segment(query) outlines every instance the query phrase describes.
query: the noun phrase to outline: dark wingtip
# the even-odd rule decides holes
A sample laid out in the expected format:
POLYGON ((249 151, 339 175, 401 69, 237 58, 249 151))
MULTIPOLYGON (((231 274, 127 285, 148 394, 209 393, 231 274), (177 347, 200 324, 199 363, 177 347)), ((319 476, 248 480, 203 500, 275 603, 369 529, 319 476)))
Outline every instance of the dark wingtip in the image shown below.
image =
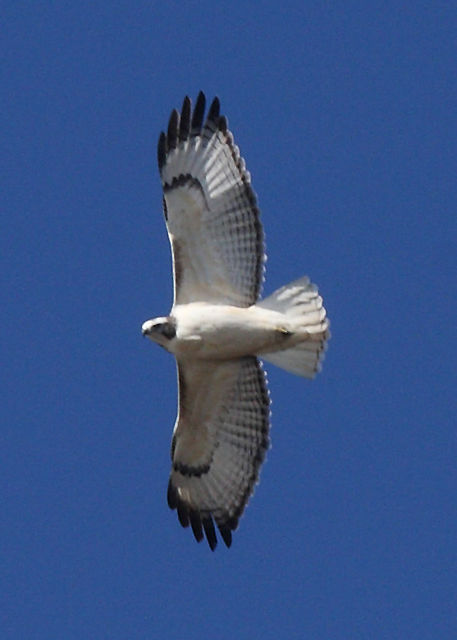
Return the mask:
POLYGON ((184 99, 181 112, 180 124, 179 135, 179 140, 184 141, 189 138, 190 126, 191 102, 190 98, 187 95, 184 99))
POLYGON ((231 518, 224 523, 224 526, 233 531, 234 530, 238 527, 239 518, 236 516, 232 516, 231 518))
POLYGON ((225 134, 227 132, 228 128, 228 122, 226 117, 224 116, 220 116, 218 120, 218 127, 221 132, 225 134))
POLYGON ((207 121, 209 122, 213 122, 217 125, 218 123, 220 111, 220 102, 218 97, 216 96, 213 100, 210 107, 207 117, 207 121))
POLYGON ((180 116, 178 110, 174 109, 171 114, 169 120, 167 136, 168 142, 168 149, 171 150, 176 148, 178 136, 178 129, 180 116))
MULTIPOLYGON (((178 146, 178 142, 186 141, 190 135, 197 136, 201 133, 204 117, 206 102, 206 98, 204 93, 200 91, 192 114, 191 101, 188 95, 184 97, 181 113, 175 109, 171 112, 167 133, 162 132, 159 137, 157 153, 158 158, 159 170, 166 164, 167 154, 178 146)), ((220 115, 220 99, 216 96, 213 100, 210 106, 207 117, 207 122, 212 122, 223 132, 227 132, 227 121, 225 117, 220 115)))
POLYGON ((232 543, 232 533, 229 527, 225 525, 218 525, 219 531, 222 538, 228 549, 230 547, 232 543))
POLYGON ((177 508, 178 503, 178 499, 177 492, 171 481, 171 477, 168 484, 167 495, 167 501, 169 508, 173 510, 177 508))
POLYGON ((208 543, 212 551, 214 551, 217 545, 217 539, 213 521, 211 516, 204 518, 202 522, 208 543))
POLYGON ((190 521, 193 533, 195 538, 200 543, 204 536, 203 534, 201 518, 199 512, 195 510, 191 509, 189 512, 190 521))
POLYGON ((190 523, 189 516, 189 512, 187 508, 183 503, 179 502, 177 506, 177 508, 178 518, 180 523, 184 528, 188 527, 190 523))
POLYGON ((166 156, 168 148, 167 147, 167 137, 165 133, 161 131, 159 138, 157 150, 159 170, 165 165, 166 161, 166 156))
POLYGON ((206 100, 204 93, 200 90, 197 100, 192 118, 192 122, 191 126, 193 135, 198 135, 201 131, 202 126, 206 100))

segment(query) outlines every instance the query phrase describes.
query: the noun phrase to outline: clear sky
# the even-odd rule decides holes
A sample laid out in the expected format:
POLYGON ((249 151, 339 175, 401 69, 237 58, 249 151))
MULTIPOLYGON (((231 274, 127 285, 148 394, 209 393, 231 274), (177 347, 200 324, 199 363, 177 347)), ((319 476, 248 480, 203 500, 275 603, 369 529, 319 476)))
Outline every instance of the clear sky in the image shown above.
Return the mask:
POLYGON ((457 637, 456 554, 456 115, 457 11, 453 2, 220 2, 196 1, 82 2, 2 2, 1 104, 2 416, 0 459, 0 638, 9 640, 158 639, 440 639, 457 637), (141 337, 142 321, 169 312, 172 294, 169 245, 162 216, 155 143, 173 108, 202 89, 210 99, 217 94, 251 174, 265 225, 268 257, 265 293, 305 273, 320 287, 332 324, 332 337, 322 373, 312 383, 267 366, 272 400, 272 445, 256 491, 241 521, 230 550, 198 545, 166 505, 170 439, 176 411, 176 373, 172 357, 141 337))

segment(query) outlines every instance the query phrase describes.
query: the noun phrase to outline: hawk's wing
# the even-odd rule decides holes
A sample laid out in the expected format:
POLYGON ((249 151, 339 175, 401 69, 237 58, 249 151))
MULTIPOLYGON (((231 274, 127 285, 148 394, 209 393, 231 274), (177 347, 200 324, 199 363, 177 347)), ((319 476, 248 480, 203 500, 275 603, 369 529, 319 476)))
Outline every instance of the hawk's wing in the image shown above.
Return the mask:
POLYGON ((257 481, 259 470, 269 443, 269 398, 264 371, 256 357, 247 357, 240 360, 221 362, 178 362, 179 396, 179 412, 174 431, 172 445, 172 468, 168 489, 168 501, 170 508, 177 509, 180 522, 185 528, 190 525, 198 542, 206 535, 210 548, 214 549, 217 543, 214 520, 227 546, 231 545, 232 534, 257 481))
POLYGON ((202 301, 216 303, 223 302, 245 307, 256 302, 263 282, 264 252, 263 232, 255 195, 250 184, 250 176, 228 129, 225 117, 219 115, 219 99, 214 98, 204 124, 205 98, 201 91, 192 114, 190 98, 185 97, 181 113, 174 109, 171 115, 167 133, 161 133, 158 146, 158 160, 164 195, 164 210, 173 256, 175 304, 202 301))

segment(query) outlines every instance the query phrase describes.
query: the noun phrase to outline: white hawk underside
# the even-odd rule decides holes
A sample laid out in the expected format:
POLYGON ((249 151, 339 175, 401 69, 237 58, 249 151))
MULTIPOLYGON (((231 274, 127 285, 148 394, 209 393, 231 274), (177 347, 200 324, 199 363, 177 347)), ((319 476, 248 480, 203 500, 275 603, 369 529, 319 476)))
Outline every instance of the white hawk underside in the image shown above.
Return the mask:
POLYGON ((261 356, 299 375, 313 377, 317 370, 328 334, 328 324, 320 295, 306 277, 282 288, 258 304, 264 273, 264 237, 257 201, 250 183, 250 176, 228 129, 225 117, 219 115, 219 100, 214 98, 205 120, 205 96, 200 92, 193 112, 189 97, 184 98, 182 111, 172 111, 167 132, 159 135, 158 160, 163 189, 164 212, 172 251, 174 280, 174 303, 169 317, 150 320, 143 325, 143 332, 176 356, 178 372, 179 406, 171 447, 172 467, 168 488, 168 505, 176 511, 183 527, 191 526, 197 542, 205 536, 212 550, 217 544, 215 523, 227 547, 231 544, 233 532, 258 479, 259 470, 269 445, 269 395, 263 368, 256 356, 261 356))
MULTIPOLYGON (((198 301, 246 307, 257 302, 263 281, 264 261, 264 237, 255 195, 250 184, 250 176, 228 129, 225 117, 219 115, 219 100, 214 100, 204 122, 205 98, 200 92, 193 113, 190 100, 186 96, 180 115, 176 110, 172 112, 167 133, 161 133, 158 148, 158 159, 164 194, 164 210, 173 256, 174 288, 174 306, 198 301)), ((264 372, 255 356, 234 361, 214 363, 178 359, 179 409, 172 444, 172 470, 169 482, 168 501, 171 508, 176 508, 182 525, 191 524, 195 537, 200 541, 204 531, 212 549, 216 546, 213 518, 227 546, 231 544, 231 535, 258 478, 258 471, 268 446, 269 401, 264 372)))

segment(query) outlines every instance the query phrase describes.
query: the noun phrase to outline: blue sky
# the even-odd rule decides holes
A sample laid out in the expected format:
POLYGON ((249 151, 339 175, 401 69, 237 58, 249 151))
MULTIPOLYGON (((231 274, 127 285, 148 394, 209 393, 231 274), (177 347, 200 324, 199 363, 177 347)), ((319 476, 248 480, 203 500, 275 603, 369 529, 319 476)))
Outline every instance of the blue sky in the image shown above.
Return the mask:
POLYGON ((196 638, 429 639, 456 637, 456 260, 456 93, 455 77, 457 13, 451 3, 395 2, 241 2, 4 2, 2 8, 2 107, 1 154, 3 379, 0 466, 2 510, 0 517, 0 637, 7 639, 97 639, 196 638), (161 192, 156 163, 156 140, 173 107, 200 90, 218 96, 252 176, 262 212, 268 251, 266 293, 306 272, 320 287, 332 324, 332 337, 322 374, 311 383, 267 366, 272 400, 272 449, 230 550, 197 545, 166 505, 170 438, 176 410, 175 366, 171 356, 141 338, 142 321, 168 312, 172 294, 169 247, 161 210, 161 192))

